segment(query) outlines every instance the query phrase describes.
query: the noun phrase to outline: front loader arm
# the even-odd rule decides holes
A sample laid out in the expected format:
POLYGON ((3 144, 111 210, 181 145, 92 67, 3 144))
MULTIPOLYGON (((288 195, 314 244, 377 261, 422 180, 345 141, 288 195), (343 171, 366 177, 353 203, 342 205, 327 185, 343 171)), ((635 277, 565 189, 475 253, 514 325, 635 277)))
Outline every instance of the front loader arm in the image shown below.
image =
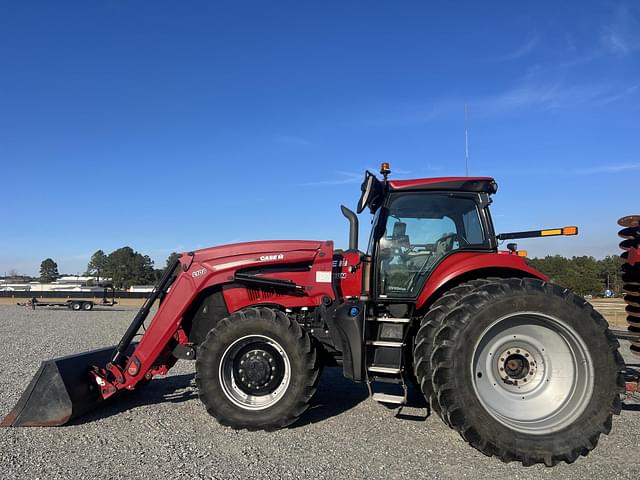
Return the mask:
POLYGON ((153 368, 161 368, 161 365, 156 365, 156 361, 168 350, 173 340, 179 341, 178 332, 181 328, 181 321, 184 313, 198 293, 193 277, 183 272, 177 276, 159 307, 144 335, 127 361, 123 372, 125 378, 124 387, 129 388, 133 386, 146 375, 150 379, 153 368))
POLYGON ((123 388, 132 389, 142 378, 150 379, 154 373, 166 373, 174 362, 169 365, 156 365, 157 361, 167 350, 173 338, 177 338, 183 312, 190 304, 197 292, 192 276, 186 275, 193 263, 194 253, 183 255, 168 267, 150 295, 145 301, 114 351, 111 360, 104 368, 96 367, 91 373, 95 381, 100 387, 102 397, 107 398, 123 388), (142 338, 131 353, 127 355, 134 339, 143 325, 153 305, 157 300, 161 300, 159 308, 142 338))
MULTIPOLYGON (((138 313, 116 349, 111 362, 103 369, 94 369, 95 380, 100 386, 103 397, 107 398, 121 389, 134 389, 136 384, 144 378, 148 379, 157 374, 166 374, 176 361, 172 353, 174 346, 188 343, 187 335, 182 329, 182 320, 185 313, 200 292, 211 286, 242 283, 247 280, 285 283, 282 274, 301 283, 290 295, 284 295, 279 299, 285 307, 292 305, 311 306, 320 304, 326 299, 335 300, 331 277, 333 242, 322 242, 317 249, 288 251, 280 254, 256 256, 252 254, 240 255, 215 261, 208 260, 206 251, 184 254, 172 265, 168 267, 152 293, 138 313), (307 272, 272 273, 267 276, 243 275, 236 272, 260 266, 297 264, 307 260, 312 264, 307 272), (152 305, 159 298, 163 298, 159 308, 138 344, 127 357, 126 353, 147 316, 152 305)), ((246 287, 229 290, 227 294, 232 311, 248 306, 242 300, 246 287)))

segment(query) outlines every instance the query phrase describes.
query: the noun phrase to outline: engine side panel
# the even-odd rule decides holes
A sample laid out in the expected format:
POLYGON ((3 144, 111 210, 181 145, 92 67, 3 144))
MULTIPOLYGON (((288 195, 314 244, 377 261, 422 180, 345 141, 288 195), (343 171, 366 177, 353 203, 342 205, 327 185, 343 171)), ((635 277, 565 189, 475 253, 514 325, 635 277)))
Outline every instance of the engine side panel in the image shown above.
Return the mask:
POLYGON ((264 304, 276 304, 288 308, 320 306, 325 298, 334 301, 336 297, 334 292, 331 275, 333 250, 333 242, 318 242, 317 248, 313 250, 297 250, 285 251, 276 249, 258 254, 238 255, 231 259, 225 258, 203 263, 215 273, 207 284, 224 284, 223 297, 230 313, 249 306, 264 304), (304 291, 297 291, 251 286, 234 281, 235 272, 247 272, 253 275, 270 279, 291 281, 304 287, 304 291))
POLYGON ((355 251, 348 251, 334 254, 332 275, 337 294, 339 299, 352 298, 359 298, 362 293, 363 284, 362 279, 363 272, 362 253, 355 251))

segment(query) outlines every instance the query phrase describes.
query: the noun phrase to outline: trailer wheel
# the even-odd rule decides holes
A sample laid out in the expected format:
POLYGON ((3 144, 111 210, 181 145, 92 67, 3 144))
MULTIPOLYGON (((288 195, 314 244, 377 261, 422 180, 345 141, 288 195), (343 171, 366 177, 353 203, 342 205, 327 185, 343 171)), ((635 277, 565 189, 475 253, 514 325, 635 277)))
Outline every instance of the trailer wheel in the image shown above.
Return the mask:
POLYGON ((83 302, 82 305, 82 309, 86 311, 89 311, 93 309, 93 303, 91 302, 83 302))
POLYGON ((613 414, 619 414, 621 407, 620 395, 624 390, 624 380, 621 373, 624 364, 618 352, 619 345, 609 331, 607 322, 583 299, 556 285, 529 278, 504 280, 482 286, 461 298, 457 306, 449 312, 435 338, 435 349, 432 356, 434 389, 442 414, 467 442, 488 456, 494 455, 505 461, 519 461, 526 466, 542 462, 550 467, 562 461, 571 463, 594 448, 600 435, 609 433, 613 414))
POLYGON ((71 305, 71 309, 75 311, 80 311, 82 306, 80 302, 72 302, 71 305))
POLYGON ((459 285, 444 293, 430 308, 421 320, 419 329, 415 338, 415 346, 413 354, 414 373, 420 388, 429 404, 431 410, 441 415, 437 399, 433 396, 432 375, 433 371, 431 361, 431 355, 433 351, 435 334, 440 328, 445 317, 458 303, 462 297, 477 288, 493 280, 484 278, 473 280, 459 285))
POLYGON ((280 311, 268 308, 251 308, 237 312, 218 322, 198 348, 196 364, 196 381, 200 397, 208 412, 222 424, 237 429, 245 428, 251 430, 273 430, 284 427, 296 421, 307 408, 316 388, 319 377, 318 360, 314 346, 309 336, 299 325, 280 311))

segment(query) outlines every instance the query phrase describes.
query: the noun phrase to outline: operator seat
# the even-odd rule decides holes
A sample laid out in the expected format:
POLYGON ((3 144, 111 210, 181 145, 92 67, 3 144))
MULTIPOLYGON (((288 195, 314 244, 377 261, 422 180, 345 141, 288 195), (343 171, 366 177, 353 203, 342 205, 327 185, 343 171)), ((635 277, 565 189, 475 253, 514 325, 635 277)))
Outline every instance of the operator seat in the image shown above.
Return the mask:
POLYGON ((454 241, 456 237, 456 233, 451 232, 443 234, 436 242, 435 249, 435 256, 439 258, 443 256, 447 253, 451 251, 453 248, 454 241))
POLYGON ((451 232, 443 234, 435 243, 433 252, 430 258, 425 262, 426 270, 431 271, 440 260, 442 258, 453 249, 455 238, 455 234, 451 232))
POLYGON ((394 223, 392 237, 392 248, 410 248, 410 241, 409 237, 406 233, 406 223, 398 221, 394 223))

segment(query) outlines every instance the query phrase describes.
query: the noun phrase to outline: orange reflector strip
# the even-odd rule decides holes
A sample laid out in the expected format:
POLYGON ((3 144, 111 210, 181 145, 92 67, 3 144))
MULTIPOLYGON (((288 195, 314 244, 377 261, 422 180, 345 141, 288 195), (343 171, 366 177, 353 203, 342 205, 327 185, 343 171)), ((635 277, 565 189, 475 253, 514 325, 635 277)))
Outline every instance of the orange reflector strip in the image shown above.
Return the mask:
POLYGON ((546 230, 541 230, 541 236, 547 236, 562 235, 563 233, 562 229, 548 229, 546 230))
POLYGON ((520 257, 527 257, 528 255, 528 251, 524 250, 519 250, 521 251, 517 251, 517 255, 520 257))
POLYGON ((577 235, 578 233, 578 228, 575 226, 567 226, 562 229, 562 234, 567 236, 572 235, 577 235))

